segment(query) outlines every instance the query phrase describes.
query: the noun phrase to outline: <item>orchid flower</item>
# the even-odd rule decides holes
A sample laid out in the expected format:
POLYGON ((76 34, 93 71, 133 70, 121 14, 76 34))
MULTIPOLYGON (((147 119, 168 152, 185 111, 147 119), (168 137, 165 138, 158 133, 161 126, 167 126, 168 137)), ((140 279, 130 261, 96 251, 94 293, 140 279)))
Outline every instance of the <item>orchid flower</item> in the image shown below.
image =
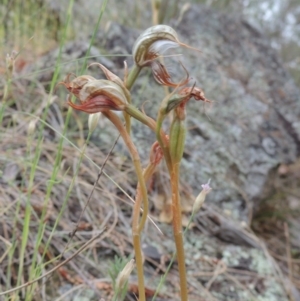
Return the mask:
MULTIPOLYGON (((164 65, 157 60, 161 54, 168 50, 168 49, 173 48, 180 46, 189 47, 189 46, 179 41, 177 34, 175 30, 169 26, 165 25, 157 25, 149 28, 140 35, 136 41, 133 47, 133 56, 136 66, 143 67, 147 66, 151 67, 155 80, 160 84, 168 86, 175 87, 179 85, 178 83, 174 83, 170 80, 170 76, 164 65)), ((185 85, 188 81, 188 72, 187 74, 187 79, 183 82, 180 83, 180 85, 185 85)))
POLYGON ((71 81, 69 81, 69 75, 66 82, 59 83, 64 85, 69 91, 74 96, 80 100, 80 104, 78 105, 70 101, 70 96, 68 99, 68 104, 73 108, 91 114, 102 112, 106 110, 110 110, 123 111, 127 102, 127 98, 122 88, 117 84, 111 81, 107 80, 97 80, 91 76, 86 75, 77 77, 71 81))
POLYGON ((172 94, 170 98, 166 99, 166 101, 163 107, 164 107, 164 114, 166 114, 180 106, 184 108, 187 102, 193 97, 196 101, 201 100, 201 101, 211 103, 212 101, 206 98, 202 89, 194 86, 191 87, 186 87, 181 89, 176 93, 172 94))
POLYGON ((70 76, 74 74, 69 73, 71 74, 68 74, 65 81, 61 82, 60 82, 56 85, 64 85, 70 93, 74 95, 76 97, 78 97, 79 93, 83 87, 83 86, 89 82, 96 80, 94 77, 88 75, 84 75, 76 77, 71 81, 70 80, 70 76))
MULTIPOLYGON (((124 83, 118 76, 113 73, 108 69, 106 67, 99 63, 93 63, 89 65, 89 67, 95 65, 97 65, 103 72, 108 80, 111 81, 119 86, 123 91, 126 97, 128 102, 130 102, 130 93, 128 89, 126 87, 124 83)), ((125 75, 127 72, 127 66, 125 63, 125 75)))

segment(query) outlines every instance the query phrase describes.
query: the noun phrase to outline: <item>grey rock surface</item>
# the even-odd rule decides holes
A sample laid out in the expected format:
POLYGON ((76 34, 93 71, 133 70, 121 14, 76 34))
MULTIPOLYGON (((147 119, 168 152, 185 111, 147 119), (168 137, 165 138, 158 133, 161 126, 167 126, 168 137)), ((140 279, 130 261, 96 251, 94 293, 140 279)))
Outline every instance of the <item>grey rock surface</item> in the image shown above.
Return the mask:
MULTIPOLYGON (((201 185, 211 178, 214 191, 208 196, 209 202, 213 202, 225 210, 230 211, 234 218, 246 220, 250 211, 272 192, 277 167, 282 163, 293 163, 299 155, 300 147, 300 102, 299 91, 289 74, 285 71, 277 54, 270 46, 265 38, 244 20, 221 14, 200 6, 194 6, 184 13, 180 21, 173 23, 182 41, 201 50, 202 54, 189 49, 179 49, 182 54, 179 58, 195 80, 198 86, 204 89, 207 98, 215 101, 211 105, 205 105, 191 100, 187 107, 189 130, 186 141, 186 148, 182 166, 182 181, 193 188, 196 194, 199 190, 201 185)), ((138 33, 113 23, 106 33, 99 33, 99 46, 106 48, 114 53, 125 54, 112 59, 120 69, 125 59, 131 64, 131 60, 127 56, 138 33)), ((134 87, 133 98, 136 105, 141 107, 144 101, 151 100, 145 104, 145 112, 155 118, 159 103, 164 97, 163 89, 157 86, 149 73, 143 72, 134 87)), ((143 149, 142 154, 148 154, 149 141, 155 137, 136 123, 136 143, 143 149)), ((183 73, 178 60, 165 58, 166 63, 175 75, 183 73)))
MULTIPOLYGON (((278 166, 282 163, 293 163, 300 154, 300 92, 289 75, 285 70, 278 56, 264 37, 244 20, 237 17, 219 13, 201 6, 193 6, 182 14, 180 20, 176 20, 172 25, 178 33, 182 41, 202 51, 202 53, 180 47, 182 56, 164 59, 166 64, 174 74, 174 78, 181 79, 184 74, 179 63, 181 61, 199 86, 204 90, 207 98, 213 100, 213 104, 203 104, 191 100, 187 107, 188 116, 187 121, 189 130, 187 136, 181 176, 183 185, 191 185, 195 195, 200 191, 202 185, 211 177, 214 191, 208 197, 208 202, 212 202, 238 220, 247 220, 253 209, 272 192, 274 179, 278 166)), ((132 67, 131 48, 140 32, 112 22, 105 30, 100 30, 90 54, 93 58, 89 59, 88 63, 98 61, 121 77, 124 75, 123 64, 125 60, 132 67)), ((140 108, 144 107, 147 114, 155 118, 159 104, 165 95, 163 88, 158 86, 148 70, 143 70, 132 91, 134 104, 140 108)), ((85 56, 89 46, 88 39, 67 43, 61 58, 61 74, 79 71, 80 67, 73 62, 85 56)), ((136 143, 143 159, 147 159, 149 147, 155 138, 149 130, 137 122, 133 122, 136 143)), ((37 70, 47 68, 44 72, 37 75, 39 80, 50 81, 59 50, 55 50, 40 59, 35 67, 37 70)), ((111 133, 103 131, 102 139, 110 141, 111 133)), ((99 70, 95 76, 103 76, 99 70)), ((30 71, 31 66, 24 71, 30 71)))
MULTIPOLYGON (((288 300, 283 284, 274 273, 270 260, 262 246, 243 229, 240 222, 247 221, 254 207, 271 193, 274 186, 273 180, 280 164, 293 162, 299 157, 300 147, 300 102, 299 91, 290 76, 285 70, 280 60, 265 38, 245 21, 236 17, 225 15, 200 6, 193 6, 182 14, 182 18, 172 23, 183 42, 201 50, 202 54, 189 49, 179 49, 183 56, 164 59, 178 81, 184 74, 178 60, 180 60, 195 80, 198 86, 204 89, 207 98, 215 101, 211 104, 204 104, 191 100, 187 107, 189 129, 186 141, 186 148, 182 165, 182 183, 191 187, 196 195, 208 178, 212 179, 213 192, 209 194, 207 201, 207 211, 199 222, 205 230, 203 234, 190 233, 186 240, 188 259, 195 257, 191 264, 199 264, 199 271, 204 270, 203 262, 207 261, 214 271, 219 259, 225 268, 249 270, 249 277, 240 278, 239 273, 221 271, 214 281, 201 274, 192 278, 192 286, 200 288, 200 284, 210 285, 211 297, 203 296, 204 300, 248 300, 281 301, 288 300), (211 203, 220 209, 217 215, 209 210, 211 203), (230 214, 233 219, 229 221, 225 217, 221 217, 222 211, 230 214)), ((124 60, 132 67, 131 50, 134 42, 139 32, 113 23, 104 30, 99 33, 91 54, 98 57, 90 61, 98 61, 122 77, 124 60), (100 57, 104 54, 113 54, 113 57, 100 57)), ((132 91, 134 104, 141 108, 146 100, 151 101, 144 104, 145 113, 155 118, 159 103, 164 98, 164 90, 156 84, 148 70, 143 70, 132 91)), ((84 56, 88 47, 87 41, 69 43, 63 54, 63 60, 71 63, 62 65, 63 72, 77 72, 71 62, 84 56)), ((154 135, 138 122, 133 122, 133 134, 142 158, 147 159, 149 147, 154 140, 154 135)), ((51 52, 39 61, 39 66, 48 66, 51 57, 54 66, 57 53, 51 52)), ((99 136, 102 141, 112 141, 112 132, 104 129, 99 136)), ((51 78, 51 67, 46 75, 43 80, 51 78)), ((116 150, 122 151, 122 143, 116 150)), ((156 237, 148 240, 154 243, 156 237)), ((169 125, 167 120, 165 126, 167 130, 169 125)))
POLYGON ((220 14, 215 14, 210 10, 195 6, 186 12, 177 27, 177 31, 189 44, 202 50, 204 54, 200 57, 191 52, 186 53, 184 64, 204 90, 208 99, 214 99, 215 103, 209 112, 209 118, 202 114, 198 103, 190 103, 190 115, 189 124, 192 128, 187 139, 187 152, 191 155, 186 159, 188 166, 193 166, 197 174, 186 173, 188 182, 196 188, 197 183, 205 181, 205 178, 212 178, 215 190, 211 197, 215 202, 222 204, 224 208, 230 203, 235 206, 231 208, 235 216, 239 215, 236 211, 242 212, 246 199, 250 200, 251 204, 255 204, 264 198, 272 191, 273 185, 272 179, 279 164, 292 162, 299 156, 300 146, 300 103, 299 90, 283 67, 276 53, 270 46, 264 37, 243 20, 220 14))

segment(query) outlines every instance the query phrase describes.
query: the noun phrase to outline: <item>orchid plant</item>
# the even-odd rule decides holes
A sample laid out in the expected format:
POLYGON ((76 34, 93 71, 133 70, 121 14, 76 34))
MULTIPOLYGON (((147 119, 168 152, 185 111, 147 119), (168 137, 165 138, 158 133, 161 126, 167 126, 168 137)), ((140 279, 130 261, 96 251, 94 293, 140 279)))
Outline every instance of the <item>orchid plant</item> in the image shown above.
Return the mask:
POLYGON ((125 62, 125 76, 124 81, 102 65, 96 64, 101 68, 107 79, 97 79, 88 75, 79 76, 70 81, 70 76, 62 83, 70 93, 68 103, 73 109, 82 111, 92 115, 101 113, 112 122, 120 133, 131 155, 138 181, 132 217, 132 232, 138 278, 139 300, 145 301, 145 292, 143 266, 143 258, 141 248, 141 236, 148 214, 148 201, 147 184, 160 161, 164 158, 169 173, 172 193, 173 227, 180 280, 180 293, 182 301, 188 301, 188 294, 182 229, 180 195, 179 188, 180 164, 184 150, 186 127, 185 123, 186 115, 186 105, 191 98, 205 102, 210 102, 205 96, 202 90, 194 85, 189 87, 190 78, 186 70, 186 78, 177 83, 172 81, 171 77, 163 63, 159 59, 162 53, 172 47, 182 46, 192 48, 180 42, 174 29, 165 25, 156 25, 143 32, 136 41, 133 48, 134 65, 129 73, 125 62), (132 105, 130 91, 142 68, 151 68, 155 80, 161 85, 174 88, 173 92, 166 96, 161 103, 156 120, 151 118, 132 105), (143 170, 138 151, 131 138, 130 123, 131 118, 135 118, 155 132, 157 141, 154 142, 150 150, 150 159, 148 165, 143 170), (162 127, 165 117, 172 112, 173 118, 169 134, 165 133, 162 127), (75 96, 81 102, 77 105, 71 101, 71 96, 75 96), (113 111, 122 111, 126 123, 117 114, 113 111))

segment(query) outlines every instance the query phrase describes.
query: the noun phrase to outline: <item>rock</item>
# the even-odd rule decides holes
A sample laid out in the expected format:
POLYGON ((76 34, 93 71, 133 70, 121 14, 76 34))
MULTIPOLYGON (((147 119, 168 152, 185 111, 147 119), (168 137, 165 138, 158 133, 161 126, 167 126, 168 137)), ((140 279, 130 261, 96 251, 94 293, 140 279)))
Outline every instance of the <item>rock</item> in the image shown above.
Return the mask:
MULTIPOLYGON (((237 219, 246 221, 253 207, 268 196, 274 187, 273 180, 280 164, 288 164, 294 162, 299 155, 300 149, 300 112, 299 91, 289 74, 285 70, 278 56, 263 36, 242 19, 213 11, 202 6, 193 6, 182 14, 181 19, 173 24, 182 40, 186 43, 201 50, 202 54, 185 48, 180 50, 184 55, 179 58, 200 87, 204 89, 207 98, 214 100, 213 104, 204 106, 198 102, 191 101, 187 107, 189 132, 186 141, 186 148, 182 165, 182 182, 192 187, 196 195, 202 185, 211 177, 214 190, 207 198, 207 202, 213 202, 237 219)), ((138 34, 137 30, 130 29, 112 22, 105 30, 99 31, 95 44, 91 49, 90 55, 95 57, 87 62, 89 63, 96 60, 123 77, 123 63, 126 59, 130 68, 132 60, 128 55, 138 34), (100 55, 105 51, 111 54, 120 54, 110 59, 100 55)), ((146 100, 151 100, 151 105, 145 103, 145 112, 155 118, 159 103, 164 96, 164 90, 158 86, 145 70, 133 88, 133 101, 140 108, 146 100)), ((89 48, 89 42, 82 40, 69 43, 63 48, 61 70, 62 74, 72 71, 76 72, 74 60, 83 58, 89 48)), ((153 134, 137 122, 133 122, 135 129, 135 141, 141 150, 142 157, 147 158, 149 146, 154 138, 153 134)), ((38 79, 44 81, 51 79, 58 53, 58 48, 37 61, 37 69, 48 68, 46 72, 37 74, 38 79)), ((182 73, 178 60, 165 60, 175 74, 182 73)), ((26 73, 34 67, 25 68, 26 73)), ((102 73, 97 70, 97 77, 102 73)))
MULTIPOLYGON (((173 23, 182 41, 201 50, 202 55, 189 49, 179 49, 184 54, 179 58, 200 87, 204 89, 207 98, 215 101, 204 108, 199 102, 191 101, 187 106, 189 130, 186 141, 186 148, 182 165, 182 182, 191 186, 195 194, 199 192, 201 185, 211 178, 214 191, 208 197, 207 202, 213 202, 236 219, 246 221, 254 208, 274 190, 273 180, 277 173, 276 171, 280 164, 294 162, 299 155, 300 147, 300 112, 299 91, 289 74, 285 70, 278 56, 263 36, 245 21, 237 17, 218 13, 201 6, 193 6, 183 14, 181 21, 173 23)), ((163 89, 158 88, 151 76, 148 80, 148 73, 144 71, 134 86, 134 93, 139 95, 133 98, 134 103, 140 107, 147 100, 151 100, 151 105, 145 104, 145 112, 155 118, 159 103, 165 95, 163 89)), ((105 34, 106 40, 103 33, 99 35, 102 47, 115 47, 129 51, 133 40, 128 29, 113 23, 105 34), (118 46, 113 42, 118 40, 118 46), (118 31, 121 35, 117 38, 118 31)), ((154 136, 138 123, 134 123, 136 143, 142 149, 141 153, 147 155, 150 141, 154 136)), ((175 59, 165 61, 175 74, 182 73, 180 65, 175 59)), ((132 36, 136 38, 136 31, 132 31, 132 36)), ((120 62, 115 63, 121 67, 120 62)))
MULTIPOLYGON (((208 211, 201 221, 205 234, 196 234, 192 230, 187 237, 187 258, 191 259, 191 255, 199 256, 189 264, 199 263, 199 271, 203 270, 204 265, 196 260, 208 256, 206 264, 210 265, 212 272, 209 277, 201 275, 196 279, 192 278, 197 289, 203 283, 210 288, 212 300, 288 300, 286 292, 273 269, 265 251, 255 239, 246 233, 241 225, 246 224, 251 220, 252 210, 272 192, 278 167, 282 164, 290 164, 296 160, 300 152, 300 92, 287 72, 275 51, 270 46, 267 39, 244 20, 238 17, 220 13, 204 7, 194 5, 184 12, 179 20, 174 21, 173 24, 182 41, 201 50, 202 54, 189 49, 180 49, 180 60, 195 80, 198 86, 204 89, 206 97, 215 101, 211 104, 205 105, 191 100, 187 107, 187 122, 189 129, 186 141, 186 148, 181 168, 181 179, 185 186, 189 185, 196 195, 210 177, 213 191, 207 196, 206 207, 219 208, 218 216, 208 211), (220 259, 226 268, 218 277, 212 280, 216 268, 220 259), (234 270, 242 269, 250 272, 242 279, 238 273, 234 274, 234 270), (224 216, 220 217, 222 212, 227 214, 227 223, 224 216), (209 227, 217 224, 216 232, 209 227)), ((100 31, 92 51, 97 56, 104 52, 122 55, 110 58, 100 57, 96 59, 123 77, 123 61, 127 59, 128 67, 132 66, 132 59, 128 56, 138 32, 112 22, 106 31, 100 31)), ((143 70, 133 88, 133 103, 141 108, 146 100, 151 100, 143 106, 146 113, 155 118, 159 103, 164 98, 164 90, 155 83, 147 70, 143 70)), ((148 156, 149 147, 156 137, 149 130, 137 122, 133 121, 133 137, 144 161, 148 156)), ((63 61, 70 61, 84 56, 88 47, 88 41, 77 41, 70 44, 63 51, 63 61)), ((170 66, 176 78, 180 79, 184 74, 177 57, 165 59, 166 65, 170 66)), ((98 139, 111 142, 112 132, 103 130, 98 139)), ((49 58, 55 58, 55 52, 42 58, 40 66, 50 62, 49 58)), ((76 71, 76 66, 69 64, 67 68, 62 64, 62 72, 76 71)), ((120 144, 116 151, 124 152, 120 144)), ((148 238, 150 243, 157 239, 157 234, 152 240, 148 238)), ((170 243, 164 239, 158 243, 170 243)))
MULTIPOLYGON (((215 237, 207 235, 201 235, 195 231, 190 231, 186 234, 185 241, 185 250, 187 271, 189 287, 189 300, 226 301, 232 301, 241 300, 250 301, 254 300, 265 301, 288 301, 287 290, 288 286, 284 284, 282 276, 276 269, 276 264, 263 246, 263 244, 259 247, 250 247, 246 245, 236 245, 224 242, 215 237)), ((160 229, 169 237, 157 241, 157 247, 162 253, 173 252, 174 246, 170 243, 172 234, 166 225, 160 225, 160 229)), ((158 234, 153 231, 153 233, 148 233, 147 241, 152 244, 158 234)), ((295 296, 298 290, 290 283, 292 287, 288 289, 295 290, 295 296)))
MULTIPOLYGON (((183 14, 181 21, 173 25, 184 42, 201 50, 203 54, 184 49, 179 50, 184 54, 180 59, 200 87, 204 89, 207 98, 215 100, 212 105, 206 105, 206 114, 201 103, 191 101, 187 107, 189 132, 186 141, 186 149, 182 167, 182 182, 191 185, 196 195, 201 185, 211 178, 214 191, 208 197, 208 202, 213 202, 230 212, 234 218, 246 220, 252 207, 268 196, 273 188, 273 179, 280 164, 294 162, 299 155, 300 147, 300 112, 299 91, 289 74, 285 70, 279 58, 263 36, 242 19, 227 16, 201 6, 194 6, 183 14)), ((131 66, 132 60, 126 57, 138 35, 137 31, 112 23, 105 32, 99 32, 96 44, 112 53, 124 54, 124 56, 112 58, 122 77, 124 59, 131 66)), ((145 112, 155 118, 159 103, 165 95, 163 89, 159 88, 147 72, 142 72, 133 89, 133 95, 138 94, 133 100, 139 108, 147 100, 151 100, 151 106, 145 103, 145 112)), ((150 140, 155 137, 138 123, 134 123, 138 147, 142 148, 141 153, 147 156, 150 140)), ((167 61, 174 73, 180 73, 180 64, 174 60, 167 61)))
POLYGON ((177 25, 177 30, 187 43, 202 50, 204 55, 199 56, 190 51, 185 52, 184 64, 205 91, 207 98, 216 100, 209 112, 208 117, 202 114, 198 103, 190 103, 189 110, 189 125, 192 129, 187 138, 187 156, 183 168, 186 182, 191 184, 195 189, 201 183, 205 182, 207 178, 212 178, 212 185, 215 190, 207 198, 219 204, 224 208, 231 210, 233 216, 241 218, 246 211, 250 209, 248 199, 254 206, 271 193, 274 187, 272 180, 280 163, 295 161, 299 155, 300 147, 300 111, 299 90, 295 85, 289 74, 285 71, 281 62, 276 53, 270 46, 267 40, 244 20, 223 14, 216 14, 211 10, 198 6, 194 6, 183 15, 182 21, 177 25))

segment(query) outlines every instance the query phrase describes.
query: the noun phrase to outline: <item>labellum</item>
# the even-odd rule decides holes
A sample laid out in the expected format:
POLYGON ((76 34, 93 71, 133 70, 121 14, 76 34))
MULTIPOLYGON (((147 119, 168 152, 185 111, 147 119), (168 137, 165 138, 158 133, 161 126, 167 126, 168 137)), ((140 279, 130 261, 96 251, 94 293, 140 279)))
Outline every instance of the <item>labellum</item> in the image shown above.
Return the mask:
POLYGON ((118 111, 122 110, 121 108, 114 103, 111 99, 104 95, 97 95, 83 102, 79 105, 75 104, 68 100, 68 104, 73 108, 77 110, 85 112, 89 114, 95 114, 93 113, 103 112, 107 110, 114 110, 118 111))

